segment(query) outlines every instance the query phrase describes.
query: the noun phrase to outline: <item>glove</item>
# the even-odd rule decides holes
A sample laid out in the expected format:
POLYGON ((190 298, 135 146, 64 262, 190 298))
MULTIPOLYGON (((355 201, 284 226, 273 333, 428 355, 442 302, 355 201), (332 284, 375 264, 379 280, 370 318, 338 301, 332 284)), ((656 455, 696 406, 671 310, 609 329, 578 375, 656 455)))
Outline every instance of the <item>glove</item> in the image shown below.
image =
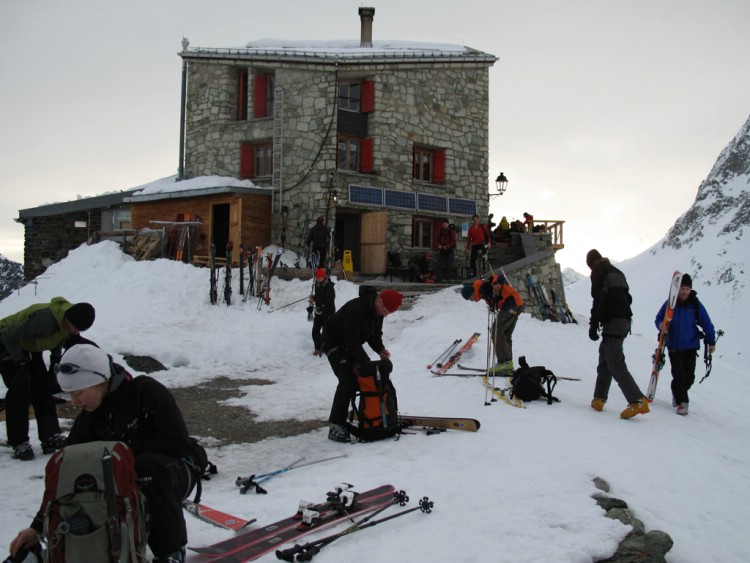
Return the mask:
POLYGON ((589 331, 589 336, 590 340, 595 341, 599 340, 598 327, 597 325, 591 325, 589 331))
POLYGON ((393 365, 390 359, 382 359, 378 362, 379 364, 379 370, 382 376, 388 376, 393 370, 393 365))

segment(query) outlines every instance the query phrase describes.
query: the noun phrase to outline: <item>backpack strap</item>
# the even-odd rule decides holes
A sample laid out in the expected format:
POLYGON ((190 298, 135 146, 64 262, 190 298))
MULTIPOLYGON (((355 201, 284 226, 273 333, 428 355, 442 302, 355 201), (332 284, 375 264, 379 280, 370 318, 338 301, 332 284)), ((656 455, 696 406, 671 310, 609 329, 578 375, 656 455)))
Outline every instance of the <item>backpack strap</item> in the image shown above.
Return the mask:
POLYGON ((553 391, 557 383, 557 378, 551 370, 545 369, 543 378, 546 385, 547 390, 545 395, 547 399, 547 404, 551 405, 553 401, 556 402, 560 402, 560 400, 552 395, 552 391, 553 391))

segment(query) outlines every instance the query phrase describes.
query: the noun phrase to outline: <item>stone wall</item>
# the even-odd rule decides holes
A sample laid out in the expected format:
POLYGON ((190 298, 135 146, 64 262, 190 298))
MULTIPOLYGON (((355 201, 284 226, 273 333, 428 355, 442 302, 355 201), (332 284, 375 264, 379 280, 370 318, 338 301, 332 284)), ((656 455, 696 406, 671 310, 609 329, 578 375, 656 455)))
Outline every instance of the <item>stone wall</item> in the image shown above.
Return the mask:
POLYGON ((25 227, 24 262, 24 279, 28 281, 40 275, 51 265, 65 258, 71 249, 76 248, 87 241, 94 232, 101 230, 101 210, 91 210, 29 219, 25 227), (75 227, 76 222, 82 222, 87 227, 75 227))
MULTIPOLYGON (((337 71, 333 64, 281 64, 274 68, 259 66, 250 69, 248 120, 236 121, 236 77, 241 61, 190 61, 187 106, 185 173, 187 178, 214 174, 239 177, 242 143, 272 141, 274 118, 253 118, 253 72, 275 72, 276 87, 283 90, 283 150, 282 191, 277 195, 273 213, 273 233, 280 232, 280 207, 289 206, 289 225, 295 225, 325 214, 329 187, 329 173, 335 172, 333 187, 338 193, 338 208, 344 210, 372 211, 373 207, 348 202, 348 185, 354 184, 476 200, 479 216, 487 216, 488 162, 489 75, 487 64, 364 64, 337 71), (368 115, 368 134, 373 140, 373 173, 367 174, 336 170, 336 82, 348 79, 371 79, 375 84, 375 110, 368 115), (413 148, 414 144, 446 150, 445 184, 432 184, 413 181, 413 148)), ((388 250, 403 252, 412 248, 412 223, 415 215, 435 219, 446 215, 456 224, 470 221, 470 217, 435 211, 398 210, 389 208, 388 250)), ((271 186, 271 177, 253 180, 258 186, 271 186)), ((329 214, 329 225, 335 221, 335 207, 329 214)))

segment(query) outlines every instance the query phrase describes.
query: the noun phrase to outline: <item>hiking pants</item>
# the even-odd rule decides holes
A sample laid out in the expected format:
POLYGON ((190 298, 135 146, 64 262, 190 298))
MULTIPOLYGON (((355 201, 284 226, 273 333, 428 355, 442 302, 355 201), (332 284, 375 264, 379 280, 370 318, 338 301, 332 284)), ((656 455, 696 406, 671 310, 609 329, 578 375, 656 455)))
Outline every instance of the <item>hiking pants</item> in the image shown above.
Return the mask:
POLYGON ((512 335, 517 323, 518 317, 522 311, 523 307, 515 309, 515 314, 511 313, 509 309, 502 309, 497 313, 494 330, 494 345, 496 358, 498 363, 512 361, 513 356, 512 349, 512 335))
POLYGON ((314 349, 320 351, 322 342, 322 330, 324 325, 330 317, 327 315, 314 315, 313 321, 312 332, 312 338, 314 345, 314 349))
POLYGON ((357 378, 353 370, 354 363, 341 351, 327 353, 328 359, 334 373, 338 379, 338 383, 331 408, 329 419, 329 423, 346 426, 348 410, 352 400, 358 390, 357 378))
POLYGON ((6 423, 8 443, 12 448, 29 440, 29 405, 33 406, 35 418, 37 422, 37 430, 40 440, 46 440, 59 433, 60 429, 52 390, 56 382, 55 377, 48 372, 41 353, 31 353, 28 373, 19 374, 17 365, 8 359, 0 360, 0 373, 8 390, 5 397, 6 423))
POLYGON ((599 349, 599 358, 597 368, 597 376, 594 393, 594 397, 607 400, 610 386, 613 378, 617 383, 629 404, 640 400, 643 395, 628 369, 626 363, 623 348, 624 341, 630 330, 630 320, 625 318, 616 318, 604 322, 602 339, 599 349))
POLYGON ((695 380, 696 359, 698 352, 697 349, 668 351, 672 377, 671 388, 674 399, 677 404, 689 402, 688 390, 691 388, 695 380))
POLYGON ((187 544, 187 534, 181 501, 191 493, 188 489, 192 483, 187 465, 180 459, 157 452, 145 452, 135 456, 136 471, 140 488, 147 500, 151 519, 148 543, 155 557, 165 557, 179 550, 187 544))

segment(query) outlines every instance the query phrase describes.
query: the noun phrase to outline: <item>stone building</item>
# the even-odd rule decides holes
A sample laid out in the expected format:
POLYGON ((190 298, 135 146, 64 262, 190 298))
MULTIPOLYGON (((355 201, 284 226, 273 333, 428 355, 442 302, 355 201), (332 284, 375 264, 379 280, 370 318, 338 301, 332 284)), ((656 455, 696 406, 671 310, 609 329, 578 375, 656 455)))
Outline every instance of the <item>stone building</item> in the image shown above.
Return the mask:
MULTIPOLYGON (((280 243, 283 230, 286 247, 304 254, 304 237, 316 218, 322 215, 333 229, 338 252, 351 251, 354 270, 364 274, 385 272, 388 250, 406 256, 430 250, 434 234, 444 216, 457 225, 469 222, 471 214, 488 215, 488 142, 489 68, 498 60, 494 56, 465 46, 372 40, 375 8, 360 8, 360 41, 256 41, 239 48, 199 48, 183 39, 183 129, 181 133, 180 179, 217 175, 250 180, 259 188, 268 188, 271 198, 271 243, 280 243)), ((459 236, 459 252, 464 248, 459 236)))

